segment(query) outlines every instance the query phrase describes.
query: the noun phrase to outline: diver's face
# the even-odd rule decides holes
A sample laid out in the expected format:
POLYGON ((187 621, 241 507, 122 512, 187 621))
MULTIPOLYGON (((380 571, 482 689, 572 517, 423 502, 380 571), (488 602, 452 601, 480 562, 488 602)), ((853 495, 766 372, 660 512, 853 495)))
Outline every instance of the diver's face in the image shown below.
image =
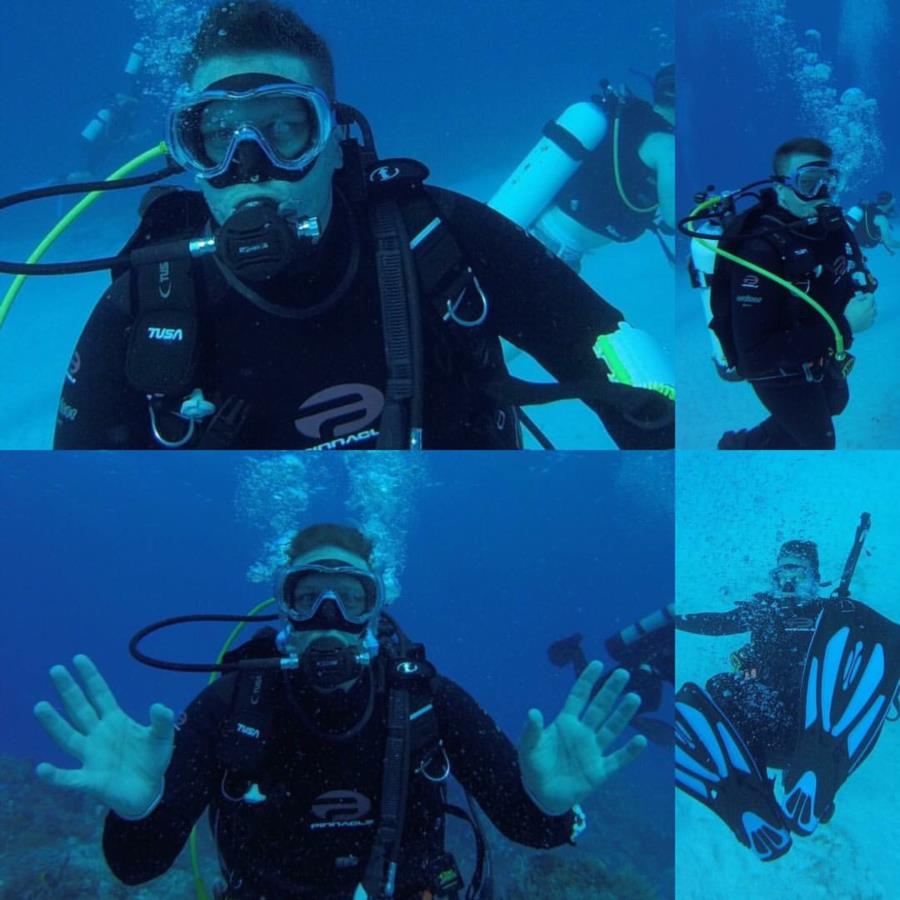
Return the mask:
POLYGON ((818 584, 813 570, 809 565, 802 561, 785 560, 775 568, 771 574, 773 593, 783 599, 806 600, 816 598, 818 591, 818 584))
MULTIPOLYGON (((799 218, 804 218, 815 215, 817 207, 835 202, 831 196, 810 200, 802 199, 789 185, 775 184, 775 191, 780 205, 799 218)), ((816 155, 802 153, 800 154, 793 154, 787 158, 785 172, 789 175, 795 172, 802 166, 813 164, 827 168, 831 164, 828 160, 816 155)))
MULTIPOLYGON (((322 609, 309 623, 311 627, 307 628, 301 623, 292 625, 290 635, 286 643, 286 648, 290 654, 300 656, 315 641, 321 638, 332 638, 346 647, 355 647, 361 644, 365 631, 343 619, 336 605, 332 601, 324 600, 322 609)), ((335 560, 363 571, 372 572, 371 566, 363 558, 342 548, 329 545, 324 545, 311 550, 292 561, 299 565, 315 563, 324 560, 335 560)), ((316 584, 323 592, 332 589, 339 590, 345 586, 341 584, 342 575, 336 574, 333 578, 326 573, 319 573, 310 577, 316 579, 316 584)))
MULTIPOLYGON (((221 224, 227 220, 241 203, 251 199, 271 199, 298 218, 317 217, 323 232, 327 225, 332 206, 332 179, 335 172, 342 164, 339 129, 335 129, 323 152, 307 175, 300 181, 271 180, 259 183, 243 183, 217 189, 201 178, 200 185, 206 201, 216 221, 221 224)), ((253 53, 215 57, 205 61, 197 70, 191 82, 192 91, 199 92, 226 78, 247 73, 263 73, 326 89, 310 64, 302 58, 289 54, 277 53, 253 53)))

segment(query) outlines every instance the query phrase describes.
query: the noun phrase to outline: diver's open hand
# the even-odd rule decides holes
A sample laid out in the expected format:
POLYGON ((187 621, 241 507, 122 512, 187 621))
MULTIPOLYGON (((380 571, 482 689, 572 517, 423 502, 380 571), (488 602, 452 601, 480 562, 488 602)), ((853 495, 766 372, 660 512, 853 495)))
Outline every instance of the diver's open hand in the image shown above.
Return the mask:
POLYGON ((150 706, 150 727, 141 726, 122 711, 109 687, 94 664, 87 656, 79 655, 74 658, 74 667, 84 686, 80 686, 64 666, 56 665, 49 672, 62 702, 65 718, 47 701, 37 702, 34 712, 40 723, 61 749, 71 754, 83 764, 81 769, 61 769, 45 762, 37 765, 36 774, 47 783, 84 792, 121 815, 135 817, 145 814, 162 790, 163 778, 172 755, 174 740, 173 712, 161 704, 150 706))
POLYGON ((531 709, 519 747, 519 757, 524 785, 536 802, 548 813, 561 814, 583 800, 607 778, 633 760, 647 744, 644 737, 636 736, 620 749, 607 755, 603 752, 625 729, 640 705, 640 699, 635 693, 620 697, 629 677, 625 670, 615 670, 592 701, 590 695, 603 670, 603 664, 595 660, 586 667, 572 689, 558 717, 546 730, 540 710, 531 709))

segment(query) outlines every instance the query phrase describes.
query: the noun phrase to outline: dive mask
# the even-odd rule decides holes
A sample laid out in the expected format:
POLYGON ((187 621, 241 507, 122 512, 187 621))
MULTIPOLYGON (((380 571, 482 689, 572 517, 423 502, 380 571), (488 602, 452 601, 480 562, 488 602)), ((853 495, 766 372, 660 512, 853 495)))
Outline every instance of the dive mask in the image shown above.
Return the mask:
POLYGON ((774 180, 790 188, 796 195, 800 199, 806 202, 829 199, 836 194, 840 185, 840 171, 824 162, 812 162, 800 166, 788 175, 784 176, 775 176, 774 180))
POLYGON ((817 592, 818 582, 812 569, 805 565, 797 563, 783 563, 771 571, 771 578, 774 588, 783 595, 793 595, 812 596, 817 592))
POLYGON ((169 113, 167 133, 167 142, 171 155, 180 165, 218 188, 238 183, 273 179, 295 181, 304 178, 323 151, 335 127, 334 111, 328 97, 321 89, 272 75, 252 73, 226 78, 197 93, 182 89, 169 113))
MULTIPOLYGON (((384 598, 383 582, 377 575, 336 560, 323 560, 316 563, 286 566, 276 575, 275 596, 279 609, 293 624, 307 623, 314 619, 329 600, 345 620, 354 625, 365 625, 377 615, 383 606, 384 598)), ((318 623, 327 627, 329 622, 318 623)))

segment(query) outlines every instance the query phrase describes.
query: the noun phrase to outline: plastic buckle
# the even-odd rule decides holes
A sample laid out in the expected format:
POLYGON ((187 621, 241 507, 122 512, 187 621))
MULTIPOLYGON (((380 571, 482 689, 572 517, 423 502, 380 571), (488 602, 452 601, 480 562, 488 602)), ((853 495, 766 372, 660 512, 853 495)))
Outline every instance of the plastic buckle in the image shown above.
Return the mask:
POLYGON ((851 354, 846 352, 840 357, 836 357, 836 361, 838 364, 840 373, 842 378, 847 379, 855 364, 855 357, 851 354))
POLYGON ((453 855, 449 853, 444 853, 433 860, 429 867, 429 884, 434 896, 438 898, 445 897, 454 891, 458 891, 464 887, 464 882, 453 855))
POLYGON ((824 378, 824 374, 821 360, 814 360, 814 361, 803 363, 802 368, 805 380, 809 383, 821 383, 824 378))

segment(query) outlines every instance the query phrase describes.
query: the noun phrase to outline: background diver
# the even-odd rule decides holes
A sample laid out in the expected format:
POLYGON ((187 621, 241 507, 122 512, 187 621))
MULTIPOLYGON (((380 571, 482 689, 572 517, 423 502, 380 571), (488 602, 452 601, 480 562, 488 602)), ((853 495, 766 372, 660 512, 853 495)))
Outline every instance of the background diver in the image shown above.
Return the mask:
POLYGON ((660 234, 660 228, 672 235, 675 223, 674 188, 675 152, 675 66, 665 65, 658 71, 653 82, 653 103, 648 103, 625 89, 616 92, 607 81, 601 82, 601 91, 588 102, 576 103, 546 127, 540 142, 490 201, 490 205, 531 232, 552 252, 578 272, 584 256, 612 242, 632 242, 648 230, 655 232, 668 259, 675 261, 660 234))
POLYGON ((709 254, 704 262, 694 253, 695 283, 708 291, 709 322, 725 360, 719 371, 736 380, 747 380, 770 415, 754 428, 725 432, 717 446, 723 450, 835 449, 833 417, 843 411, 849 400, 848 376, 854 360, 848 351, 854 334, 871 325, 875 315, 874 290, 878 287, 834 198, 840 175, 832 164, 832 150, 818 139, 805 137, 784 142, 773 154, 773 176, 761 183, 768 185, 754 194, 752 185, 728 197, 721 216, 692 215, 680 223, 717 219, 717 224, 704 230, 684 229, 693 239, 693 246, 709 254), (756 198, 755 204, 739 212, 734 208, 735 200, 749 196, 756 198))
POLYGON ((201 191, 156 189, 143 200, 141 226, 116 259, 46 267, 0 263, 0 271, 27 274, 113 268, 114 282, 90 315, 63 382, 54 446, 60 449, 512 449, 520 447, 521 405, 578 397, 595 412, 618 447, 669 448, 674 444, 674 388, 643 366, 629 367, 631 334, 621 314, 501 216, 463 195, 423 185, 428 169, 413 160, 378 160, 371 131, 361 113, 336 101, 334 66, 328 46, 290 8, 267 0, 238 0, 208 8, 184 65, 185 86, 169 111, 167 146, 172 158, 162 177, 185 171, 196 177, 201 191), (500 336, 529 353, 560 383, 532 385, 511 377, 503 361, 500 336))
POLYGON ((79 138, 79 154, 82 160, 80 167, 69 173, 65 180, 69 183, 100 180, 125 160, 129 148, 133 148, 135 153, 151 141, 150 131, 141 127, 140 118, 145 50, 140 43, 135 43, 129 52, 125 65, 116 88, 97 108, 81 132, 79 138))
MULTIPOLYGON (((603 645, 617 666, 629 673, 628 690, 638 695, 641 701, 631 727, 656 743, 669 746, 673 744, 672 723, 645 714, 657 711, 660 707, 664 681, 674 686, 675 627, 674 603, 669 605, 639 620, 606 640, 603 645)), ((576 634, 554 642, 546 649, 551 664, 563 668, 571 664, 578 678, 589 664, 581 646, 583 635, 576 634)), ((604 683, 604 676, 600 677, 595 691, 604 683)))
POLYGON ((890 191, 880 191, 874 201, 868 202, 862 201, 845 212, 845 217, 853 229, 853 233, 861 248, 868 249, 883 245, 891 254, 900 247, 900 238, 894 232, 891 221, 896 212, 895 201, 890 191))
POLYGON ((714 675, 703 688, 688 681, 676 694, 676 786, 706 805, 728 825, 738 840, 764 861, 778 859, 792 847, 791 833, 808 836, 834 815, 837 790, 873 749, 884 723, 899 711, 897 694, 900 671, 900 626, 849 596, 849 585, 870 521, 864 513, 840 584, 829 600, 818 597, 820 578, 816 543, 805 540, 789 540, 781 546, 768 590, 726 612, 677 615, 676 628, 703 635, 728 635, 750 632, 750 642, 732 654, 733 671, 714 675), (782 792, 777 800, 766 767, 781 769, 782 792))
MULTIPOLYGON (((506 837, 531 846, 549 848, 573 841, 585 826, 579 802, 639 753, 647 742, 638 735, 614 752, 607 752, 639 707, 637 694, 621 695, 629 676, 617 669, 592 696, 604 666, 592 661, 572 688, 560 715, 546 729, 540 711, 531 709, 518 751, 463 688, 439 675, 385 612, 382 578, 371 567, 372 544, 359 531, 339 525, 316 525, 298 532, 275 582, 279 632, 264 628, 254 639, 224 657, 225 672, 190 704, 175 728, 174 713, 158 702, 151 707, 149 728, 137 724, 124 713, 93 663, 85 656, 74 657, 80 686, 63 665, 50 669, 65 715, 42 700, 34 712, 56 743, 83 766, 69 771, 41 762, 36 774, 48 783, 84 792, 108 807, 102 846, 111 871, 126 884, 145 883, 169 869, 206 807, 225 880, 218 897, 335 900, 394 897, 400 900, 458 896, 462 878, 443 846, 445 815, 466 815, 445 803, 445 783, 451 772, 506 837)), ((147 658, 137 649, 141 638, 177 619, 144 628, 132 641, 132 653, 142 661, 166 668, 192 668, 147 658)), ((480 885, 473 882, 466 897, 478 896, 480 885)))

